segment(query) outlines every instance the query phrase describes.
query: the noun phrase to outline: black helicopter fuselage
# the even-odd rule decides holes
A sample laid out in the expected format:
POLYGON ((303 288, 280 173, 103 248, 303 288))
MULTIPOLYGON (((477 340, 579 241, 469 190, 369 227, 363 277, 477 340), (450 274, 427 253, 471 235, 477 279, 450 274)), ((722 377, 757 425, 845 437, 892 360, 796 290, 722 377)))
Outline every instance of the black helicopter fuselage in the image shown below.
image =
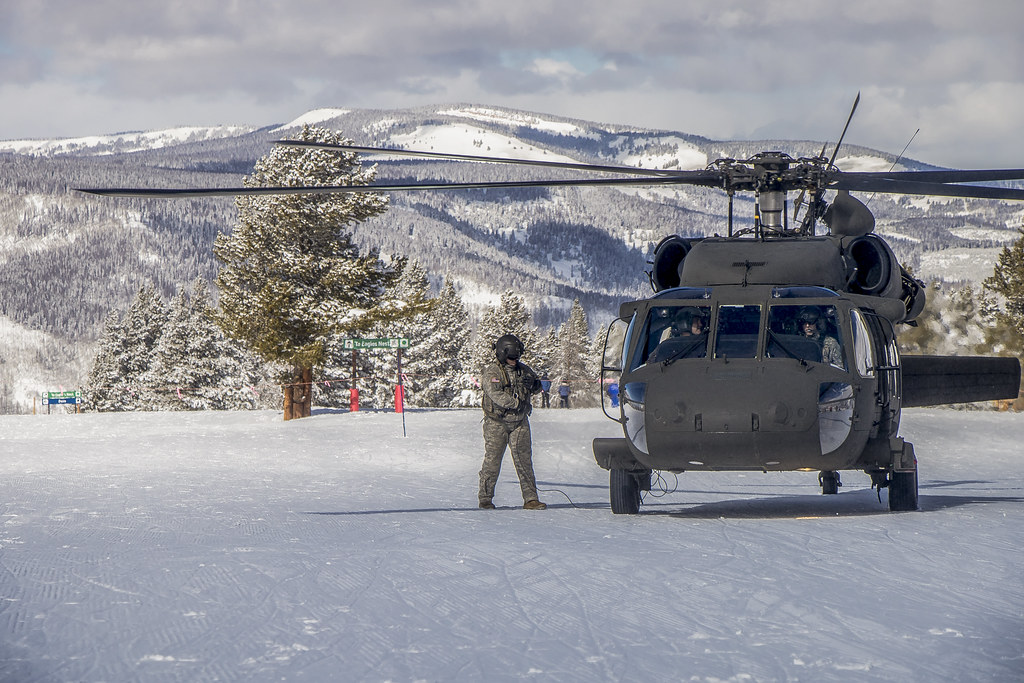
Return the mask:
POLYGON ((892 440, 899 427, 900 400, 898 362, 890 326, 861 310, 855 302, 827 288, 809 286, 723 285, 705 288, 678 288, 661 291, 653 299, 625 304, 621 313, 630 320, 625 335, 622 373, 618 380, 625 445, 635 463, 652 470, 829 470, 887 468, 891 460, 890 451, 903 445, 892 440), (706 320, 701 333, 673 328, 672 319, 688 315, 706 320), (799 316, 818 314, 813 334, 803 333, 799 316))
POLYGON ((616 512, 636 513, 641 491, 650 488, 651 471, 819 471, 824 492, 834 492, 840 470, 864 470, 878 487, 890 487, 891 510, 917 508, 917 464, 913 446, 898 435, 901 411, 905 407, 1015 397, 1019 388, 1020 366, 1015 358, 899 356, 896 325, 913 321, 924 306, 923 286, 904 270, 885 241, 873 233, 825 236, 780 235, 769 238, 666 238, 654 251, 650 276, 656 292, 651 298, 624 303, 606 341, 601 382, 618 384, 619 405, 613 418, 622 424, 624 437, 594 440, 595 459, 611 473, 612 508, 616 512))

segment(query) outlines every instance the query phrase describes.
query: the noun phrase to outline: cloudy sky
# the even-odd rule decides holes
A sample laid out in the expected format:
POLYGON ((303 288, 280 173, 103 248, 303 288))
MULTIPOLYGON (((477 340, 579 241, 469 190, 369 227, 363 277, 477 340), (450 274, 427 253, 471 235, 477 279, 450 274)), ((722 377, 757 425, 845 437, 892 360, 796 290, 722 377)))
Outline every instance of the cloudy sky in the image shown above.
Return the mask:
POLYGON ((845 0, 837 2, 798 0, 359 0, 0 0, 0 139, 65 137, 186 125, 279 123, 318 107, 390 108, 454 102, 499 105, 590 120, 681 131, 717 138, 780 138, 836 140, 858 90, 863 99, 847 140, 898 153, 920 127, 908 156, 940 165, 958 167, 1024 167, 1024 2, 1017 0, 845 0))

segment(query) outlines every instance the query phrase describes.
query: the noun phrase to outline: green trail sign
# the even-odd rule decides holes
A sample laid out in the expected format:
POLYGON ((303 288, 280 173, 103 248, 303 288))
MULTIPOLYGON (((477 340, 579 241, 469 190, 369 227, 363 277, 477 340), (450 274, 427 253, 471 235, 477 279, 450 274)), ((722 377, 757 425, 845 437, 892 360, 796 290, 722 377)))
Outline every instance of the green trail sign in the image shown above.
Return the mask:
POLYGON ((42 401, 43 405, 52 405, 81 404, 81 392, 76 390, 75 391, 47 392, 42 392, 42 401))
POLYGON ((343 348, 347 350, 382 349, 406 349, 410 347, 410 342, 408 338, 372 338, 368 339, 360 338, 348 338, 342 340, 343 348))

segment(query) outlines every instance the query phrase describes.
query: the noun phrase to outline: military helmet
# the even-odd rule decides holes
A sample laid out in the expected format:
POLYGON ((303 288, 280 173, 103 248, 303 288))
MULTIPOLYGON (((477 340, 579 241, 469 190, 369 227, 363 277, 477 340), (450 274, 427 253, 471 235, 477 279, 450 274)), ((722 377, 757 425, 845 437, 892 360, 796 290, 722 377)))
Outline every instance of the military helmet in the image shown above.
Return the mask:
POLYGON ((493 346, 497 358, 499 362, 504 363, 509 359, 518 361, 524 351, 524 346, 520 340, 514 334, 507 334, 500 337, 495 341, 493 346))
POLYGON ((820 317, 820 312, 817 307, 807 306, 800 309, 798 316, 798 320, 801 322, 812 323, 817 323, 820 317))
POLYGON ((800 309, 797 318, 799 325, 807 324, 814 325, 816 330, 820 332, 824 331, 824 322, 821 318, 821 312, 817 306, 807 306, 800 309))

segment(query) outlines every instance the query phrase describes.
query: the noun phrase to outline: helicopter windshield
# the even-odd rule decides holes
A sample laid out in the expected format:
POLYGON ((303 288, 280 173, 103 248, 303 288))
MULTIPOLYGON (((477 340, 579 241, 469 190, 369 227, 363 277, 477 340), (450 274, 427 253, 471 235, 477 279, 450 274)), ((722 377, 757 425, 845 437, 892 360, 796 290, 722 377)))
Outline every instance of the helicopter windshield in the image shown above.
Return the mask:
POLYGON ((718 310, 718 323, 715 348, 715 357, 738 358, 755 358, 757 351, 761 314, 761 305, 721 305, 718 310))
POLYGON ((633 368, 647 363, 670 362, 684 358, 704 358, 707 353, 708 326, 711 312, 710 306, 676 305, 652 307, 643 331, 643 343, 638 345, 638 356, 634 359, 633 368))
POLYGON ((772 358, 794 358, 798 360, 824 363, 846 370, 845 354, 839 333, 835 306, 826 305, 787 305, 772 305, 769 314, 766 356, 772 358))

